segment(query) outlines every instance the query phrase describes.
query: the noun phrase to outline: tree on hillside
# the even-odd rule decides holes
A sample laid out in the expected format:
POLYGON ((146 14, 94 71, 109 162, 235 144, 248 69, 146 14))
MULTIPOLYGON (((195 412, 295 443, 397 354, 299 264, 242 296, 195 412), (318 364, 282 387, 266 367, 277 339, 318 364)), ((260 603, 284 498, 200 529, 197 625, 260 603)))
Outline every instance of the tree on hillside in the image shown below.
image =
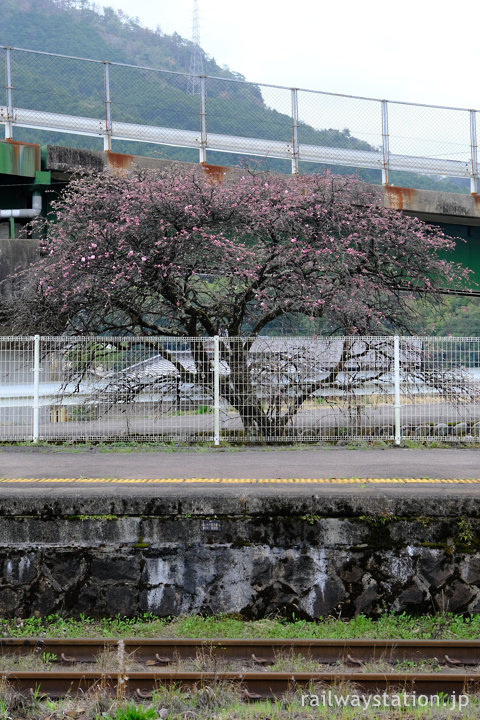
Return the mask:
MULTIPOLYGON (((221 358, 225 368, 220 386, 223 398, 239 412, 245 426, 265 436, 286 427, 301 405, 327 382, 327 376, 313 377, 307 350, 287 357, 279 351, 269 353, 269 362, 285 369, 279 389, 283 399, 267 403, 259 390, 269 372, 252 352, 254 340, 281 317, 322 318, 330 331, 351 336, 381 334, 397 329, 408 330, 412 297, 433 298, 437 287, 462 283, 468 272, 440 257, 440 253, 454 246, 452 239, 414 218, 383 208, 376 192, 356 180, 330 176, 291 177, 245 174, 221 183, 213 182, 202 170, 177 167, 156 175, 141 171, 127 175, 86 176, 74 180, 54 206, 51 217, 34 221, 34 231, 43 233, 42 256, 38 263, 18 278, 18 291, 5 312, 14 331, 82 335, 94 333, 189 338, 221 336, 221 358)), ((186 382, 212 383, 211 353, 207 344, 195 343, 194 368, 175 361, 175 373, 186 382)), ((327 374, 329 382, 343 372, 351 359, 372 351, 371 345, 359 351, 359 345, 348 339, 340 349, 327 374)), ((391 360, 380 344, 374 351, 391 360)))
POLYGON ((470 297, 456 296, 452 297, 444 297, 442 301, 434 305, 420 308, 414 329, 415 333, 443 336, 480 337, 480 300, 478 296, 470 297))

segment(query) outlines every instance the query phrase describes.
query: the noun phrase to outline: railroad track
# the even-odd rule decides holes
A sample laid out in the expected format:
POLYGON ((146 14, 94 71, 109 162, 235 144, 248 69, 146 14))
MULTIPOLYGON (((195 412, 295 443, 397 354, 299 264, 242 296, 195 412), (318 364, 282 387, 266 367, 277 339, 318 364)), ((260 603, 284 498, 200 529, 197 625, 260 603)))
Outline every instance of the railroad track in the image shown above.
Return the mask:
POLYGON ((235 683, 241 687, 244 699, 250 700, 277 697, 297 688, 309 688, 313 682, 331 685, 344 681, 350 682, 363 692, 376 693, 398 689, 419 694, 433 694, 441 691, 448 694, 480 692, 480 640, 308 640, 268 639, 236 640, 222 638, 205 640, 179 639, 103 639, 33 638, 24 639, 0 638, 0 652, 4 668, 11 657, 12 664, 18 664, 21 656, 35 655, 49 663, 49 669, 40 671, 7 669, 0 672, 2 680, 21 692, 39 692, 54 698, 102 687, 118 695, 146 698, 161 684, 173 684, 186 688, 223 683, 235 683), (284 672, 272 671, 269 667, 280 659, 299 658, 319 664, 318 671, 301 672, 293 671, 284 672), (116 670, 82 669, 82 665, 94 663, 107 652, 115 659, 116 670), (187 661, 214 666, 215 670, 187 671, 182 669, 187 661), (412 666, 426 661, 434 662, 438 669, 434 672, 419 672, 412 666), (381 672, 368 672, 368 664, 376 662, 392 665, 391 669, 381 672), (412 662, 411 672, 394 671, 393 665, 412 662), (241 663, 241 670, 220 669, 231 663, 241 663))
POLYGON ((125 655, 134 657, 138 662, 154 662, 158 665, 176 665, 180 660, 195 659, 201 652, 213 658, 243 662, 247 661, 266 666, 275 662, 279 656, 296 655, 315 660, 323 664, 336 664, 357 665, 380 660, 393 664, 406 661, 417 662, 424 660, 433 660, 448 667, 461 666, 480 666, 480 640, 399 640, 377 639, 248 639, 131 638, 119 640, 112 638, 0 638, 0 655, 24 656, 33 654, 50 656, 50 661, 67 664, 93 662, 105 651, 117 652, 120 647, 125 655))
POLYGON ((110 691, 118 696, 136 697, 140 699, 150 698, 157 687, 163 684, 173 684, 177 687, 188 688, 235 683, 241 687, 244 699, 255 700, 280 697, 287 692, 300 688, 307 689, 314 683, 333 685, 343 682, 352 683, 360 691, 366 693, 379 693, 397 691, 414 692, 418 695, 431 695, 441 692, 449 695, 472 694, 480 691, 480 676, 476 678, 468 673, 361 673, 357 672, 347 673, 337 672, 323 673, 301 672, 164 672, 103 673, 84 671, 51 672, 2 672, 2 679, 16 690, 56 698, 100 688, 110 691))

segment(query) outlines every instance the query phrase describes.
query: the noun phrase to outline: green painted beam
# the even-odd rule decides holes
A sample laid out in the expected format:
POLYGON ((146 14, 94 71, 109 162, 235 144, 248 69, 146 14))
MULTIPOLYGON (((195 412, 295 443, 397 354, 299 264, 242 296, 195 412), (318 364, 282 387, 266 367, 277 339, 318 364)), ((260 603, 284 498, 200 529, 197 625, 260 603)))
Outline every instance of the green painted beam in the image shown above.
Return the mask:
POLYGON ((35 174, 34 185, 51 185, 51 172, 47 170, 37 170, 35 174))
POLYGON ((40 149, 39 145, 30 143, 24 143, 7 140, 5 141, 0 141, 0 174, 4 174, 35 178, 36 172, 40 170, 40 149))
POLYGON ((445 259, 459 263, 473 271, 471 277, 471 289, 478 290, 480 286, 480 226, 469 226, 458 224, 437 224, 442 229, 445 234, 456 238, 460 238, 456 243, 454 252, 445 254, 445 259))

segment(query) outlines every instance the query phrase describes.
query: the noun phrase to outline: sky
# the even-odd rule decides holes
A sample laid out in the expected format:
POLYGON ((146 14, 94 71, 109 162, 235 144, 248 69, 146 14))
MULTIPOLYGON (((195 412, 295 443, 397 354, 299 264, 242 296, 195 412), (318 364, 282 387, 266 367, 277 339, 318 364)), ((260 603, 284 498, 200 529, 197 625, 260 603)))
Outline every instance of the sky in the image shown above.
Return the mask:
MULTIPOLYGON (((382 0, 275 0, 198 0, 200 13, 200 44, 206 53, 222 65, 245 76, 250 81, 382 99, 480 109, 480 85, 478 81, 480 46, 478 39, 480 4, 475 0, 457 0, 453 3, 443 3, 439 0, 404 0, 390 3, 382 0)), ((97 0, 99 6, 109 6, 139 20, 143 26, 169 34, 175 32, 188 39, 192 38, 193 0, 97 0)))

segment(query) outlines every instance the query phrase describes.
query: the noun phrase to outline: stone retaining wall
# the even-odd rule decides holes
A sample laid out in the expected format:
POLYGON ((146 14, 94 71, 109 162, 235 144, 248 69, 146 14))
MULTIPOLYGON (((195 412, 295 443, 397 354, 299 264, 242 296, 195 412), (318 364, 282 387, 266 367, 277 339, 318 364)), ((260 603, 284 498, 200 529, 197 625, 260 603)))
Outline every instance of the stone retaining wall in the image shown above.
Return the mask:
POLYGON ((421 497, 362 497, 360 487, 347 494, 283 496, 272 487, 267 495, 218 493, 207 497, 182 491, 177 496, 103 497, 52 499, 52 495, 42 498, 4 497, 0 501, 0 615, 4 617, 59 612, 75 615, 135 615, 149 611, 160 616, 194 613, 239 613, 251 619, 275 613, 311 619, 332 613, 348 617, 360 612, 373 616, 382 611, 432 612, 439 610, 480 613, 480 500, 466 496, 446 498, 426 493, 421 497))

